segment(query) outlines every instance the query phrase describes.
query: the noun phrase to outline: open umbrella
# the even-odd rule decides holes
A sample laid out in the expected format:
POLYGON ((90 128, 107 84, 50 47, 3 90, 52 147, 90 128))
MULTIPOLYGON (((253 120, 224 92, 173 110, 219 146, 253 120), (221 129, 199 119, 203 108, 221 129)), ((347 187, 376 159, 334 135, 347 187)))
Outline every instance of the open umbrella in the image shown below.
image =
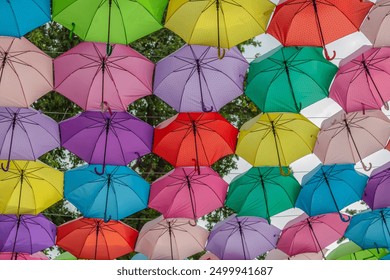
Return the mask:
POLYGON ((390 207, 390 184, 389 186, 390 178, 390 161, 384 165, 372 171, 363 195, 363 200, 368 204, 371 209, 376 209, 381 208, 390 207))
POLYGON ((80 210, 84 217, 93 218, 99 218, 107 221, 111 219, 116 220, 122 219, 146 208, 148 201, 150 185, 134 171, 126 166, 117 166, 107 165, 103 174, 96 174, 95 168, 100 170, 101 166, 91 165, 87 165, 70 170, 65 173, 64 188, 64 194, 65 198, 80 210))
POLYGON ((41 97, 53 89, 53 71, 52 58, 47 55, 26 39, 24 38, 19 39, 10 37, 0 37, 0 107, 27 107, 41 97))
POLYGON ((207 252, 198 259, 200 260, 220 260, 219 258, 212 253, 211 252, 207 252))
POLYGON ((68 252, 65 252, 59 255, 55 258, 53 259, 56 260, 77 260, 77 258, 75 256, 68 252))
MULTIPOLYGON (((292 256, 289 256, 282 251, 278 249, 273 249, 267 253, 265 260, 314 260, 320 260, 324 259, 322 253, 304 253, 292 256)), ((321 250, 325 255, 328 250, 326 249, 321 250)))
POLYGON ((390 252, 385 248, 377 248, 362 250, 362 248, 351 241, 339 245, 336 249, 335 249, 330 252, 327 256, 327 260, 377 260, 383 257, 390 252))
POLYGON ((382 47, 390 45, 390 40, 388 36, 387 31, 390 27, 390 22, 388 17, 390 10, 390 0, 378 0, 374 5, 369 12, 367 16, 361 25, 360 30, 368 39, 372 43, 374 47, 382 47))
POLYGON ((49 258, 43 253, 42 252, 38 252, 33 254, 23 253, 15 253, 7 252, 4 252, 0 253, 0 260, 49 260, 49 258))
POLYGON ((180 49, 157 63, 156 68, 154 82, 154 94, 162 99, 179 112, 189 112, 218 111, 226 104, 243 93, 243 83, 246 73, 248 67, 248 63, 237 48, 233 48, 227 51, 223 60, 217 58, 217 50, 211 47, 194 45, 185 45, 180 49))
POLYGON ((250 65, 245 93, 263 112, 291 112, 298 113, 304 108, 328 96, 328 89, 334 76, 338 68, 323 57, 321 48, 307 47, 283 47, 260 57, 251 62, 250 65))

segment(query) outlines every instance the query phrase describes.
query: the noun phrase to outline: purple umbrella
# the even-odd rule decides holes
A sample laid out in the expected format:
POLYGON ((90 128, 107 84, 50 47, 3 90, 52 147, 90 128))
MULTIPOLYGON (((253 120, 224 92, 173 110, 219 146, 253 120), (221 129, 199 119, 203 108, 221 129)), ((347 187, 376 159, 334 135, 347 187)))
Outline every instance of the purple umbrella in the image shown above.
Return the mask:
POLYGON ((25 253, 33 254, 41 250, 45 249, 54 245, 56 236, 56 226, 41 214, 36 215, 0 215, 0 252, 25 253))
POLYGON ((8 161, 6 167, 1 163, 1 167, 4 171, 8 171, 10 160, 34 160, 47 152, 60 146, 60 140, 58 124, 54 120, 35 110, 26 108, 0 107, 0 159, 7 159, 8 161))
POLYGON ((385 208, 390 206, 390 161, 384 165, 374 170, 371 174, 364 192, 363 196, 363 200, 368 204, 370 208, 374 210, 380 208, 385 208))
POLYGON ((245 216, 237 217, 235 214, 216 224, 212 230, 209 237, 206 249, 214 254, 221 259, 230 260, 238 260, 253 259, 262 254, 270 250, 275 248, 280 233, 279 229, 272 225, 268 224, 267 220, 259 217, 249 217, 245 216))
POLYGON ((217 111, 223 106, 243 93, 243 83, 248 66, 248 63, 237 48, 235 47, 226 52, 224 59, 218 59, 218 49, 212 47, 193 45, 185 45, 185 46, 157 63, 156 67, 154 83, 154 93, 163 100, 179 112, 203 112, 217 111))
POLYGON ((63 146, 84 160, 91 164, 103 164, 103 171, 99 172, 95 169, 96 173, 102 175, 106 164, 115 165, 126 165, 133 160, 151 152, 153 136, 153 127, 137 118, 126 112, 103 113, 96 111, 87 111, 60 123, 61 141, 63 146))

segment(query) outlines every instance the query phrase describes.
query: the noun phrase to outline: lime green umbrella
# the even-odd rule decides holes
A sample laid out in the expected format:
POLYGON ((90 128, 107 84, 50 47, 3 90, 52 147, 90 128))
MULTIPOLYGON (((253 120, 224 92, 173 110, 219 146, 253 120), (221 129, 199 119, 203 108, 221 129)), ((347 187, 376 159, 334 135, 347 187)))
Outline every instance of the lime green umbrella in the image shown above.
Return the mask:
POLYGON ((75 256, 68 252, 65 252, 61 254, 55 258, 53 259, 56 260, 77 260, 77 258, 75 256))
MULTIPOLYGON (((294 207, 298 195, 302 187, 291 173, 287 176, 282 176, 278 167, 254 167, 245 173, 240 175, 233 180, 230 184, 225 204, 236 212, 241 216, 254 216, 266 218, 270 222, 270 217, 286 210, 294 207)), ((283 166, 284 173, 288 174, 288 168, 283 166)))
POLYGON ((328 90, 334 76, 338 69, 335 65, 325 59, 322 53, 322 48, 312 47, 282 47, 262 56, 251 62, 248 75, 248 82, 245 93, 263 112, 291 112, 298 113, 302 109, 328 96, 329 92, 328 90))
POLYGON ((384 248, 373 248, 364 250, 359 246, 353 242, 349 241, 340 245, 335 249, 331 252, 329 254, 326 258, 328 260, 377 260, 385 256, 389 253, 388 249, 384 248))

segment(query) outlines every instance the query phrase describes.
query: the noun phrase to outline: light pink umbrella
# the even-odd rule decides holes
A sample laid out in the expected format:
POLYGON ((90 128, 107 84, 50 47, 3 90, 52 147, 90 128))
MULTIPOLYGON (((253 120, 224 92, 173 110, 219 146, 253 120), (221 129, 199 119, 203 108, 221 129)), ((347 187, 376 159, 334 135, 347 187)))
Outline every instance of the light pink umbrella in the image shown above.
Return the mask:
POLYGON ((207 230, 199 226, 192 226, 190 219, 165 219, 161 216, 144 225, 140 232, 135 249, 135 251, 142 253, 152 260, 182 260, 190 256, 203 251, 209 234, 207 230))
POLYGON ((165 218, 186 218, 196 220, 218 208, 222 207, 224 203, 227 191, 228 185, 215 171, 208 167, 200 167, 199 172, 193 167, 178 167, 154 182, 151 186, 149 201, 149 207, 161 212, 165 218))
POLYGON ((360 30, 369 40, 373 45, 375 47, 390 46, 390 38, 388 32, 390 28, 390 17, 388 16, 390 12, 390 0, 378 0, 375 4, 371 9, 366 18, 361 25, 360 30))
POLYGON ((316 144, 313 151, 324 164, 353 163, 361 162, 364 169, 368 172, 372 166, 370 162, 368 167, 362 160, 366 157, 384 148, 390 136, 390 120, 382 111, 378 110, 369 110, 371 111, 346 113, 343 110, 337 113, 322 123, 320 132, 318 135, 316 144))
POLYGON ((0 253, 0 260, 49 260, 49 259, 44 253, 40 252, 35 253, 31 255, 26 253, 15 253, 7 252, 4 252, 0 253))
POLYGON ((328 250, 326 249, 322 249, 322 253, 320 252, 316 253, 304 253, 292 256, 289 256, 282 251, 278 249, 273 249, 267 253, 265 260, 320 260, 324 259, 322 254, 326 254, 328 250))
POLYGON ((0 37, 0 107, 27 107, 44 95, 53 89, 53 63, 51 58, 26 39, 24 38, 0 37))
POLYGON ((210 252, 207 252, 198 259, 200 260, 220 260, 217 256, 210 252))
POLYGON ((154 65, 151 61, 129 47, 125 45, 113 45, 113 50, 111 55, 107 57, 106 50, 106 44, 102 43, 83 42, 60 56, 54 60, 55 82, 55 90, 59 92, 81 107, 86 110, 102 110, 107 107, 114 111, 126 111, 128 105, 138 99, 152 93, 152 84, 154 65))

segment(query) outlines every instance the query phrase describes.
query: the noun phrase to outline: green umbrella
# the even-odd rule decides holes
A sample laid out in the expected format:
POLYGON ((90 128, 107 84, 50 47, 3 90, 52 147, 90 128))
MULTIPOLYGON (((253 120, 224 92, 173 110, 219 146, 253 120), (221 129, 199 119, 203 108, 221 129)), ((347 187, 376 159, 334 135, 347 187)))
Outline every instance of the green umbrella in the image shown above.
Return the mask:
POLYGON ((55 258, 53 259, 56 260, 77 260, 77 258, 75 256, 68 252, 65 252, 61 254, 55 258))
POLYGON ((325 59, 322 54, 322 48, 312 47, 282 47, 262 56, 251 62, 248 75, 248 83, 245 92, 248 97, 264 112, 291 112, 298 113, 302 109, 328 96, 329 92, 328 90, 332 80, 338 69, 336 66, 325 59))
POLYGON ((375 248, 363 250, 360 246, 351 241, 339 245, 336 249, 329 253, 329 255, 325 258, 328 260, 377 260, 390 253, 387 249, 383 248, 375 248))
MULTIPOLYGON (((266 218, 270 222, 270 217, 283 211, 294 207, 298 195, 301 189, 301 186, 292 174, 285 176, 281 175, 279 167, 254 167, 245 173, 235 178, 230 184, 225 204, 236 212, 241 216, 254 216, 266 218)), ((288 173, 288 167, 283 167, 286 174, 288 173)))

